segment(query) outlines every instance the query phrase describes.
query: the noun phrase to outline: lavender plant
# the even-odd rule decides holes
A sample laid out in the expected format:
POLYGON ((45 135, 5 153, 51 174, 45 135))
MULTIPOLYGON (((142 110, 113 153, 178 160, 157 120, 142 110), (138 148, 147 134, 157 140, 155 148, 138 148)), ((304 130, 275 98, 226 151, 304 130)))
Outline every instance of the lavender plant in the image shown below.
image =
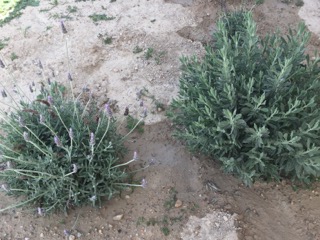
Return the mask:
MULTIPOLYGON (((130 187, 146 187, 146 179, 139 184, 129 182, 131 172, 127 170, 128 165, 138 159, 137 153, 135 151, 132 159, 126 162, 120 161, 126 152, 123 142, 133 129, 125 137, 117 134, 117 122, 108 103, 100 108, 91 96, 87 102, 80 101, 80 96, 74 97, 72 84, 73 78, 69 71, 67 77, 70 84, 72 95, 66 94, 66 87, 48 79, 48 85, 42 83, 40 93, 33 101, 17 86, 19 95, 25 96, 18 101, 11 94, 2 84, 1 94, 3 98, 11 98, 12 102, 11 111, 8 113, 0 109, 0 126, 1 130, 0 139, 0 175, 1 189, 11 196, 23 197, 21 202, 0 210, 0 212, 15 207, 27 205, 35 207, 40 215, 56 210, 66 211, 71 208, 85 204, 100 205, 102 200, 111 198, 125 188, 130 187)), ((0 58, 0 70, 8 70, 5 64, 0 58)), ((66 34, 67 30, 61 21, 62 34, 66 34)), ((34 84, 30 84, 30 91, 34 93, 34 84)), ((38 66, 41 70, 44 66, 39 62, 38 66)), ((134 128, 139 124, 140 120, 134 128)))
POLYGON ((182 58, 182 73, 180 81, 180 90, 178 98, 173 101, 169 115, 176 127, 176 136, 182 140, 194 151, 204 153, 220 161, 224 170, 237 175, 249 186, 257 178, 279 180, 284 177, 305 182, 309 182, 320 176, 320 100, 319 96, 320 58, 316 56, 314 60, 304 53, 310 35, 304 25, 300 25, 297 31, 289 30, 289 34, 284 37, 277 34, 268 35, 263 38, 258 36, 256 32, 256 25, 250 12, 239 11, 225 14, 217 23, 217 30, 214 35, 215 45, 207 47, 205 57, 201 60, 194 58, 182 58))
POLYGON ((128 174, 125 170, 126 166, 137 159, 136 151, 131 161, 123 163, 119 162, 126 150, 123 145, 123 137, 117 133, 116 121, 112 114, 108 104, 101 110, 91 98, 85 105, 77 100, 68 99, 63 86, 52 82, 47 90, 43 88, 36 100, 29 102, 20 101, 18 109, 7 115, 2 113, 0 125, 2 130, 0 137, 1 165, 6 165, 0 173, 0 178, 3 183, 1 188, 9 195, 26 197, 23 201, 15 206, 21 206, 27 204, 34 205, 46 213, 58 208, 65 211, 72 207, 90 203, 94 206, 105 197, 109 199, 127 186, 145 186, 145 180, 140 184, 131 184, 127 182, 128 174))

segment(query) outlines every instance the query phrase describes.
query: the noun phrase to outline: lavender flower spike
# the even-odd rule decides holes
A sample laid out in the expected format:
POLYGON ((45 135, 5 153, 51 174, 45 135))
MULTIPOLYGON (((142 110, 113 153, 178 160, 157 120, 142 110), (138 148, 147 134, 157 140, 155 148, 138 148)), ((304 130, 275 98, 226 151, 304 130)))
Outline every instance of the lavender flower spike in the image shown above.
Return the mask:
POLYGON ((133 160, 138 160, 139 159, 138 156, 137 151, 134 151, 133 160))
POLYGON ((145 108, 144 106, 143 114, 143 118, 146 118, 148 113, 147 110, 146 106, 145 108))
POLYGON ((112 111, 110 105, 107 103, 105 106, 105 110, 108 116, 111 117, 112 117, 112 111))
POLYGON ((145 178, 143 178, 141 182, 141 186, 144 188, 148 187, 147 186, 147 182, 145 178))
POLYGON ((74 135, 73 130, 71 127, 69 130, 69 135, 70 139, 73 139, 74 135))
POLYGON ((97 198, 95 195, 90 198, 88 199, 93 202, 94 202, 98 199, 97 198))
POLYGON ((7 96, 6 92, 7 91, 3 90, 1 92, 3 98, 6 98, 7 96))
POLYGON ((0 68, 5 68, 5 65, 1 59, 0 60, 0 68))
POLYGON ((77 173, 78 169, 77 165, 76 164, 72 164, 73 170, 72 171, 73 173, 77 173))
POLYGON ((73 81, 73 79, 70 72, 69 74, 68 72, 68 79, 69 81, 73 81))
POLYGON ((63 21, 60 22, 62 33, 64 34, 68 33, 67 32, 66 28, 63 22, 63 21))
POLYGON ((23 132, 23 136, 25 141, 27 142, 30 141, 29 134, 27 132, 23 132))
POLYGON ((43 216, 44 214, 44 212, 42 208, 38 207, 37 209, 38 213, 38 215, 43 216))
POLYGON ((64 231, 63 231, 65 236, 70 236, 71 234, 71 232, 70 231, 65 229, 64 231))
POLYGON ((40 124, 44 124, 44 120, 45 122, 43 115, 41 113, 39 119, 40 124))
POLYGON ((6 166, 7 164, 7 169, 12 169, 12 165, 10 161, 7 161, 6 166))
POLYGON ((32 94, 33 92, 33 88, 30 84, 29 86, 29 89, 32 94))
POLYGON ((90 146, 94 146, 95 142, 95 136, 93 132, 91 132, 90 135, 90 146))
POLYGON ((43 69, 43 66, 41 60, 39 60, 38 65, 40 69, 43 69))
POLYGON ((18 119, 19 123, 20 128, 21 127, 25 127, 26 126, 24 122, 24 121, 20 115, 18 119))
POLYGON ((58 136, 54 136, 54 141, 57 146, 60 147, 62 146, 60 139, 59 140, 58 136))
POLYGON ((50 105, 53 105, 54 104, 53 99, 51 96, 48 96, 48 101, 50 105))

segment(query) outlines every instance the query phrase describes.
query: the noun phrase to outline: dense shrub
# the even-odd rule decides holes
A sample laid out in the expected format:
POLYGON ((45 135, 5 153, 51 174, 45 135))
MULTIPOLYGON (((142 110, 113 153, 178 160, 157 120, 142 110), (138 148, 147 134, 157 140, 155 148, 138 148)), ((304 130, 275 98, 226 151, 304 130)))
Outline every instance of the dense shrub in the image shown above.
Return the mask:
MULTIPOLYGON (((123 138, 118 134, 116 121, 108 104, 102 108, 98 108, 92 97, 85 104, 77 98, 67 97, 64 86, 52 82, 48 88, 43 88, 40 95, 33 101, 22 101, 12 106, 16 109, 9 114, 2 112, 0 126, 2 133, 0 137, 1 164, 0 179, 2 183, 2 190, 13 196, 23 196, 22 201, 15 206, 30 204, 37 206, 40 214, 46 213, 56 209, 66 210, 72 207, 90 203, 95 205, 105 198, 109 199, 126 186, 140 186, 140 184, 128 184, 128 174, 123 167, 137 159, 136 153, 132 160, 124 163, 119 162, 124 153, 123 138)), ((8 95, 3 90, 3 96, 8 95)))
POLYGON ((223 16, 217 23, 217 30, 214 35, 215 45, 207 47, 205 56, 201 61, 194 57, 190 58, 182 58, 182 72, 179 95, 172 103, 169 115, 176 127, 176 136, 181 139, 194 151, 199 151, 221 161, 223 169, 239 176, 249 186, 255 178, 274 179, 279 180, 282 176, 307 182, 320 175, 320 130, 319 79, 320 75, 319 58, 311 61, 304 51, 310 35, 306 30, 304 25, 300 25, 297 31, 290 30, 287 36, 283 37, 278 34, 269 35, 263 38, 258 36, 256 32, 256 25, 250 12, 239 11, 223 16))

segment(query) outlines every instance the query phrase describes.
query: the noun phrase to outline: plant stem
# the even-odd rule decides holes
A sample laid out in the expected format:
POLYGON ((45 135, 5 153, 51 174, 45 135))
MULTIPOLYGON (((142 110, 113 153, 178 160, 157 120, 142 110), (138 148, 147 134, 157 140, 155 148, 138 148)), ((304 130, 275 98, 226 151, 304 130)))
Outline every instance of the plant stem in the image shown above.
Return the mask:
POLYGON ((124 186, 137 187, 142 187, 142 185, 140 184, 135 184, 121 183, 114 183, 112 184, 124 186))
POLYGON ((131 160, 122 164, 117 165, 112 167, 110 167, 110 169, 117 168, 123 166, 125 166, 131 163, 132 162, 137 161, 134 159, 131 160))
POLYGON ((141 118, 129 132, 130 133, 128 133, 123 137, 122 137, 120 141, 122 141, 133 132, 140 123, 141 122, 143 121, 143 118, 141 118))
POLYGON ((30 199, 25 201, 18 204, 12 205, 8 207, 1 209, 0 208, 0 212, 3 212, 10 209, 19 207, 24 205, 35 200, 35 199, 39 198, 44 195, 46 194, 44 193, 41 194, 36 196, 30 199))
POLYGON ((96 148, 98 149, 100 145, 105 137, 105 136, 107 133, 109 129, 111 119, 110 118, 109 116, 108 120, 108 124, 106 129, 103 135, 98 144, 96 148))

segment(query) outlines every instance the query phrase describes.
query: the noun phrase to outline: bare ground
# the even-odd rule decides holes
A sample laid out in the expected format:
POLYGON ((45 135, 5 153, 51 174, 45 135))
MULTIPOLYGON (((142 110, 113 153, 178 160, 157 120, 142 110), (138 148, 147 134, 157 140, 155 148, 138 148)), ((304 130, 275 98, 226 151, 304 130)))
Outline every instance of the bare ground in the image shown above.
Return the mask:
MULTIPOLYGON (((291 240, 320 239, 319 221, 320 217, 319 182, 306 189, 285 181, 278 183, 257 183, 251 188, 247 188, 238 180, 221 172, 217 164, 202 156, 192 156, 183 145, 171 137, 173 130, 165 118, 163 110, 178 91, 179 57, 183 55, 202 55, 204 51, 203 44, 211 40, 210 35, 215 29, 215 22, 224 7, 219 1, 191 0, 164 0, 98 1, 76 1, 66 0, 53 7, 49 1, 42 1, 39 7, 27 8, 23 15, 0 29, 0 39, 10 38, 8 45, 0 53, 11 72, 11 77, 1 70, 0 78, 7 87, 12 88, 12 79, 27 90, 32 81, 38 83, 49 78, 66 83, 68 71, 72 73, 76 92, 80 92, 83 87, 89 88, 101 103, 110 99, 114 101, 121 122, 124 109, 128 105, 131 114, 138 117, 141 112, 138 99, 143 98, 149 111, 144 133, 131 135, 126 145, 133 151, 137 150, 141 159, 139 165, 151 167, 137 174, 137 178, 145 177, 148 181, 148 188, 125 192, 118 197, 106 203, 100 208, 85 207, 71 211, 67 217, 61 213, 39 218, 34 210, 16 209, 1 214, 0 239, 149 239, 153 240, 162 239, 260 239, 291 240), (116 18, 95 24, 88 16, 95 13, 105 13, 116 18), (61 34, 60 19, 64 19, 68 32, 67 36, 61 34), (146 59, 145 54, 148 48, 155 50, 151 59, 146 59), (36 64, 40 58, 46 70, 40 72, 36 64), (112 38, 112 43, 105 45, 100 36, 112 38), (68 14, 67 6, 76 6, 78 10, 68 14), (139 53, 132 53, 136 46, 144 50, 139 53), (19 57, 13 61, 9 59, 13 52, 19 57), (68 46, 70 69, 66 54, 66 41, 68 46), (181 201, 182 206, 174 207, 177 199, 181 201), (66 237, 63 230, 69 230, 71 235, 66 237), (124 214, 120 221, 112 218, 124 214)), ((319 47, 319 24, 320 9, 317 1, 304 0, 305 5, 301 10, 292 3, 286 4, 278 0, 270 0, 253 8, 259 33, 263 35, 278 28, 284 33, 288 26, 296 27, 301 18, 305 20, 310 30, 314 32, 307 50, 311 53, 319 47)), ((15 202, 0 192, 0 209, 15 202)), ((227 3, 225 7, 229 10, 239 7, 240 1, 234 0, 227 3)), ((254 4, 252 0, 245 6, 249 8, 254 4)))

